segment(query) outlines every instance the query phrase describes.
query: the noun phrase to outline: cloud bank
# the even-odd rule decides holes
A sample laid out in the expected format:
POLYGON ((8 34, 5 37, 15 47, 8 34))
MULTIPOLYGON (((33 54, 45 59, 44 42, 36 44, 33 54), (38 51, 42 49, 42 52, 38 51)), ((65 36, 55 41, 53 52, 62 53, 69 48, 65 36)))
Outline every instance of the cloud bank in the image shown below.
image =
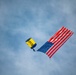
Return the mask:
POLYGON ((57 0, 59 1, 53 0, 32 0, 0 0, 0 75, 76 75, 76 53, 75 55, 76 51, 76 30, 76 1, 74 0, 57 0), (42 45, 62 26, 64 26, 70 29, 74 32, 74 34, 64 45, 50 60, 45 54, 38 52, 34 52, 25 44, 25 40, 29 38, 30 37, 34 38, 38 45, 37 45, 36 49, 37 49, 42 45))

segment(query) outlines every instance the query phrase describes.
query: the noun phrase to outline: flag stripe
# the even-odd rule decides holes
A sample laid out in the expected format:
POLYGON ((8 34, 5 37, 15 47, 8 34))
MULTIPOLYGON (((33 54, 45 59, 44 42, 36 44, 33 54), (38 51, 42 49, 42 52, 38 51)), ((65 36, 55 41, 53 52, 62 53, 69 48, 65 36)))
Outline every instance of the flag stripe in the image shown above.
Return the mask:
MULTIPOLYGON (((60 36, 57 37, 58 40, 57 40, 51 48, 51 49, 49 49, 46 53, 48 55, 51 50, 52 48, 56 46, 58 42, 59 43, 60 42, 62 38, 61 39, 61 35, 65 34, 63 33, 68 29, 63 29, 63 32, 62 32, 60 36)), ((64 36, 63 35, 63 37, 64 37, 64 36)))
POLYGON ((73 33, 71 33, 71 35, 64 41, 65 42, 61 44, 58 48, 54 51, 53 52, 49 57, 50 59, 54 54, 63 44, 71 37, 73 33))
POLYGON ((59 33, 61 33, 64 28, 63 26, 62 28, 57 31, 49 40, 49 43, 51 41, 52 43, 52 39, 57 35, 59 35, 59 33))
POLYGON ((73 32, 70 32, 64 40, 58 45, 50 55, 49 57, 51 58, 58 49, 70 38, 73 34, 73 32))
POLYGON ((51 49, 50 47, 50 52, 48 53, 48 57, 54 50, 63 40, 70 31, 71 30, 66 29, 66 33, 64 30, 64 34, 63 32, 62 36, 60 36, 60 37, 53 47, 51 49))
MULTIPOLYGON (((55 36, 52 42, 54 43, 57 42, 59 37, 63 35, 61 34, 66 31, 66 28, 64 28, 64 29, 60 31, 58 35, 55 36)), ((50 42, 51 42, 51 41, 50 40, 50 42)))
MULTIPOLYGON (((60 32, 64 33, 62 31, 66 28, 62 27, 59 32, 62 33, 60 32)), ((47 54, 51 51, 49 50, 45 53, 47 54)), ((49 42, 53 42, 51 40, 53 39, 50 39, 49 42)), ((54 46, 53 44, 52 48, 54 46)), ((54 34, 54 36, 55 36, 55 35, 54 34)), ((55 44, 55 43, 54 42, 54 44, 55 44)))

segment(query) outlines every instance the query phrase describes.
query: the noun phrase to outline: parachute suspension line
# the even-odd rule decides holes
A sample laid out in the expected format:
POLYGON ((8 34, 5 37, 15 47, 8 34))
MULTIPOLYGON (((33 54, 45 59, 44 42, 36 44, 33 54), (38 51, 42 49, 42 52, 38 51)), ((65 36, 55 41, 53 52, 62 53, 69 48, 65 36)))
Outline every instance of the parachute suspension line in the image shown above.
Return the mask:
POLYGON ((33 51, 35 52, 36 51, 33 47, 33 51))

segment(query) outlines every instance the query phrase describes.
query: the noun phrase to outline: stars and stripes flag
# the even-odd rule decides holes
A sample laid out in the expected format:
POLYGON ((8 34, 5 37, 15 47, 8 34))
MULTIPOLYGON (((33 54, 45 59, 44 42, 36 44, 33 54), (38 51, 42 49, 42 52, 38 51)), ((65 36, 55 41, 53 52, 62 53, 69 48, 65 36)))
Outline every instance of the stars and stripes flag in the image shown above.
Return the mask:
POLYGON ((45 44, 38 49, 38 51, 40 51, 44 53, 46 53, 46 56, 47 54, 50 59, 53 55, 54 55, 56 51, 58 51, 59 48, 70 38, 73 34, 73 32, 72 31, 68 29, 63 26, 63 27, 58 30, 45 44))

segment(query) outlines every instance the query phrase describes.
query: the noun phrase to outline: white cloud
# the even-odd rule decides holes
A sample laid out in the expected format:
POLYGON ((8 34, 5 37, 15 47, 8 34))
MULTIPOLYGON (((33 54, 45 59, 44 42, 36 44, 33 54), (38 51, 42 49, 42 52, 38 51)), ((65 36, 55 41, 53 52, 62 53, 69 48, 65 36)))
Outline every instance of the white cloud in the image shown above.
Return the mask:
POLYGON ((37 2, 33 0, 34 1, 26 0, 20 0, 18 1, 16 0, 16 2, 14 1, 5 3, 7 2, 3 1, 2 4, 1 6, 0 4, 0 36, 1 34, 0 41, 0 72, 1 70, 0 75, 20 75, 51 75, 49 74, 56 75, 74 75, 76 74, 75 69, 76 69, 75 66, 76 61, 75 58, 76 57, 75 52, 75 44, 76 35, 75 37, 76 31, 76 25, 75 27, 76 22, 75 21, 76 19, 75 10, 76 12, 75 7, 76 7, 75 4, 76 1, 72 0, 73 1, 68 0, 62 1, 63 0, 55 1, 56 0, 49 1, 51 0, 40 2, 42 1, 37 1, 37 2), (38 45, 37 48, 39 48, 44 42, 48 40, 50 36, 60 28, 64 23, 65 25, 65 26, 74 31, 74 35, 71 38, 53 57, 54 58, 49 59, 45 54, 37 52, 30 51, 30 47, 29 49, 25 44, 25 40, 29 37, 33 37, 36 41, 38 45), (14 40, 14 44, 17 44, 18 50, 14 49, 14 47, 15 45, 10 46, 13 40, 12 39, 9 43, 10 36, 14 39, 18 39, 17 41, 15 40, 14 40), (29 15, 31 14, 32 15, 32 19, 30 19, 29 15), (26 14, 26 11, 28 11, 28 14, 26 14), (20 42, 17 42, 18 40, 20 42))

